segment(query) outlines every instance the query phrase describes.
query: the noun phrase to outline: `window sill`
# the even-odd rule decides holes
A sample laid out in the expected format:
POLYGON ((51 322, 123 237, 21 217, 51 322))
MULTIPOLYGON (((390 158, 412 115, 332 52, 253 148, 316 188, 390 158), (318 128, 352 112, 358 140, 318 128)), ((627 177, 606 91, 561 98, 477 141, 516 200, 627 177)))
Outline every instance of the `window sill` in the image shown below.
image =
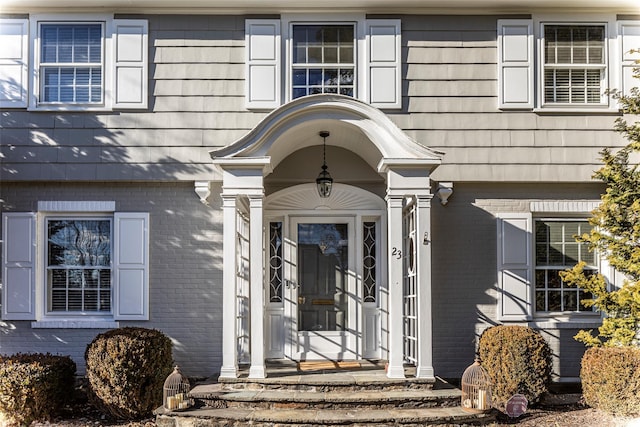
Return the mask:
POLYGON ((528 322, 528 326, 535 329, 591 329, 600 327, 602 323, 599 317, 596 318, 590 317, 589 318, 579 319, 559 319, 555 318, 543 319, 539 319, 528 322))
POLYGON ((102 106, 84 106, 62 105, 60 106, 47 106, 29 107, 27 111, 34 112, 111 112, 113 109, 102 106))
POLYGON ((550 107, 534 108, 533 112, 537 114, 565 114, 569 115, 578 114, 603 114, 616 115, 620 114, 620 110, 616 108, 613 108, 605 106, 595 106, 593 107, 550 107))
POLYGON ((119 326, 118 322, 111 320, 44 320, 40 321, 35 321, 31 323, 31 328, 34 329, 111 329, 116 328, 119 326))

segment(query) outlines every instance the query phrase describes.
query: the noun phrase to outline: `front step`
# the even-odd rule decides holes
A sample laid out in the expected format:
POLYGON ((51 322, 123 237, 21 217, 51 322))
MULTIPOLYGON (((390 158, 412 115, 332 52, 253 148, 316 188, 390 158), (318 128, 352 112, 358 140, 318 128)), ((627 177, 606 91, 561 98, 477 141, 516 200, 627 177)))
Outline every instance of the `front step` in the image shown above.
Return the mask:
POLYGON ((347 392, 343 391, 307 391, 285 390, 248 390, 225 392, 219 384, 196 386, 190 393, 191 397, 205 407, 222 408, 285 409, 367 409, 420 408, 447 407, 459 406, 461 394, 458 389, 421 390, 417 389, 360 391, 347 392))
POLYGON ((241 372, 240 378, 220 378, 212 383, 196 385, 189 394, 195 403, 194 407, 182 412, 172 412, 159 408, 156 412, 157 427, 211 427, 254 426, 258 427, 347 426, 398 426, 402 427, 484 425, 494 420, 495 414, 471 414, 460 409, 461 391, 444 381, 411 377, 400 379, 388 379, 384 370, 376 366, 347 370, 324 370, 316 372, 304 372, 296 366, 285 365, 270 368, 266 379, 249 379, 246 372, 241 372))
POLYGON ((348 425, 354 427, 374 426, 383 427, 399 426, 406 427, 480 425, 484 425, 494 420, 494 416, 490 414, 471 415, 458 407, 443 408, 403 409, 357 409, 353 410, 319 409, 243 409, 239 408, 227 409, 202 409, 179 413, 157 413, 156 422, 158 427, 214 427, 221 426, 228 427, 245 426, 250 425, 256 427, 297 426, 333 426, 348 425))

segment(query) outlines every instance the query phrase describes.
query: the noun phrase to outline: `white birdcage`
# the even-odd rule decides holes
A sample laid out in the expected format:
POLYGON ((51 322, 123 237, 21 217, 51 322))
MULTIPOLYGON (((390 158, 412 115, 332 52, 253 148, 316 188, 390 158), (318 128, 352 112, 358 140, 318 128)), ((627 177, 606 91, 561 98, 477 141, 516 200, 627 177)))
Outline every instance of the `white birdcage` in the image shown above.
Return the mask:
POLYGON ((175 366, 174 371, 169 375, 165 381, 163 389, 163 405, 165 409, 170 411, 183 410, 190 408, 193 404, 193 400, 189 397, 190 385, 188 380, 182 374, 179 367, 175 366))
POLYGON ((477 413, 483 413, 489 411, 492 405, 491 398, 491 381, 489 376, 485 369, 481 366, 480 358, 476 357, 475 362, 465 370, 462 377, 461 384, 462 391, 461 404, 462 409, 468 412, 477 413))

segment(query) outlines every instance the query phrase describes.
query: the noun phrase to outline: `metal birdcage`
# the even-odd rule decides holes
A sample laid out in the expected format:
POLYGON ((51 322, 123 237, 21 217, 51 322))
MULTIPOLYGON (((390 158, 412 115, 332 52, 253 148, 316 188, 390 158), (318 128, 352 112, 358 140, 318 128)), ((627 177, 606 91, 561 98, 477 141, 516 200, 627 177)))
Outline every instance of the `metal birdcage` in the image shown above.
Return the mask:
POLYGON ((189 408, 193 405, 193 400, 189 397, 190 385, 188 380, 182 374, 179 367, 175 366, 174 370, 167 378, 164 383, 163 392, 163 405, 166 410, 174 411, 179 410, 185 410, 189 408))
POLYGON ((491 398, 491 381, 489 376, 485 369, 481 366, 480 359, 477 356, 473 364, 466 368, 463 374, 461 382, 462 389, 461 404, 462 409, 468 412, 477 413, 483 413, 489 411, 492 405, 491 398))

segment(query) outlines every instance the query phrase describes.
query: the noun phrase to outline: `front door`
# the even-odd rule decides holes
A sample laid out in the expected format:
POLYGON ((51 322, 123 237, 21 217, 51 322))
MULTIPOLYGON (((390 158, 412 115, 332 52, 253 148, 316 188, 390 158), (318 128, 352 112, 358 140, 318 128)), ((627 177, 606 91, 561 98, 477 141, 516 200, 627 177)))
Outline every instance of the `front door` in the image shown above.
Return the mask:
POLYGON ((356 358, 356 301, 354 265, 354 218, 335 218, 298 217, 291 219, 290 228, 295 247, 291 262, 291 285, 287 289, 285 314, 291 326, 290 355, 297 360, 347 360, 356 358))

